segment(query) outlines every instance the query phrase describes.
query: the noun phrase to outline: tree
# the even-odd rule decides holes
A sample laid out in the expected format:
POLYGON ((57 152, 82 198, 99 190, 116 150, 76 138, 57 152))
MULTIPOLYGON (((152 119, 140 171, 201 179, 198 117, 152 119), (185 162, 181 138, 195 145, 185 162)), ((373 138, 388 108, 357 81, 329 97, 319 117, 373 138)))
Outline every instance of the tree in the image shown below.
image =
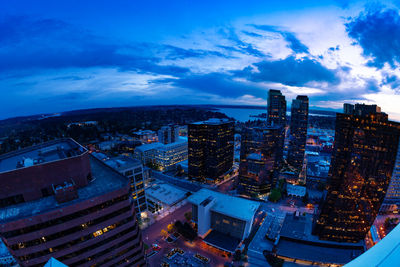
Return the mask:
POLYGON ((269 199, 271 202, 275 202, 279 201, 281 197, 281 193, 280 189, 276 188, 273 188, 271 191, 270 196, 269 194, 269 199))
POLYGON ((187 212, 184 214, 185 218, 187 221, 191 221, 192 219, 192 212, 188 211, 190 212, 187 212))
POLYGON ((167 238, 168 235, 167 230, 166 232, 163 228, 160 233, 161 236, 165 238, 167 238))
POLYGON ((308 197, 308 193, 306 191, 306 193, 302 198, 302 202, 305 204, 307 204, 309 199, 308 197))
POLYGON ((168 232, 170 232, 174 231, 175 228, 173 224, 172 223, 168 225, 167 228, 168 232))

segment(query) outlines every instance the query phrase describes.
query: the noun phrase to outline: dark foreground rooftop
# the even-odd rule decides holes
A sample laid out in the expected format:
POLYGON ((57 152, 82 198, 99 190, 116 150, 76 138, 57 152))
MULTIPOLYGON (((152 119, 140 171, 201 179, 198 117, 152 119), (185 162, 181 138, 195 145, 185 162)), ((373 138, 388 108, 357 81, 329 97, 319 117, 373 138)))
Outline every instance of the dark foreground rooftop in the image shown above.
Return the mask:
POLYGON ((336 248, 323 246, 317 246, 315 243, 311 245, 310 244, 306 244, 301 241, 290 240, 280 239, 277 248, 277 254, 281 256, 308 261, 324 263, 330 263, 345 264, 349 262, 355 258, 363 253, 363 250, 355 248, 336 248))
POLYGON ((208 244, 228 252, 234 253, 239 244, 241 240, 237 238, 221 233, 217 231, 213 230, 205 237, 203 241, 208 244))
POLYGON ((83 147, 71 139, 66 138, 47 142, 43 144, 38 145, 29 147, 5 154, 0 156, 0 173, 10 171, 21 168, 28 167, 36 165, 43 164, 54 161, 72 157, 85 153, 87 150, 83 147))
POLYGON ((101 161, 90 155, 90 163, 92 171, 92 175, 93 179, 87 186, 77 189, 78 194, 78 198, 68 202, 62 203, 58 203, 54 196, 45 197, 40 199, 15 205, 0 209, 0 222, 5 222, 17 220, 47 212, 63 207, 67 206, 113 191, 117 190, 125 186, 128 182, 127 178, 126 178, 110 167, 106 165, 101 161))
POLYGON ((354 243, 345 243, 323 240, 319 240, 318 236, 312 235, 312 215, 309 214, 296 216, 292 214, 287 214, 284 221, 279 237, 279 241, 276 247, 277 251, 277 255, 294 259, 298 259, 306 261, 321 263, 344 264, 349 262, 364 252, 364 242, 354 243))

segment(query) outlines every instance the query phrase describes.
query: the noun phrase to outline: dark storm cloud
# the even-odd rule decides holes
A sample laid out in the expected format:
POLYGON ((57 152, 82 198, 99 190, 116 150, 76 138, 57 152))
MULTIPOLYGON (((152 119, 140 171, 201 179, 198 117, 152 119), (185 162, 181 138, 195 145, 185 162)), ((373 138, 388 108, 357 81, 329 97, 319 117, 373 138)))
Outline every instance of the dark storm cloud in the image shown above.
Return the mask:
POLYGON ((122 70, 135 70, 143 72, 150 72, 160 74, 180 74, 188 71, 188 69, 174 66, 164 66, 156 64, 161 60, 148 53, 152 45, 144 43, 140 44, 123 44, 99 37, 90 33, 58 20, 48 19, 33 19, 25 17, 6 17, 0 23, 0 71, 10 70, 31 69, 59 69, 73 67, 83 68, 94 67, 116 67, 122 70))
POLYGON ((252 95, 256 97, 265 98, 266 94, 266 89, 259 86, 249 84, 238 81, 233 80, 232 76, 228 74, 218 73, 209 73, 211 74, 197 75, 191 75, 177 79, 167 79, 157 82, 164 83, 169 83, 177 87, 191 89, 197 91, 220 96, 225 97, 233 98, 238 97, 245 95, 252 95))
POLYGON ((269 32, 279 33, 285 40, 287 43, 288 41, 288 47, 294 51, 292 52, 299 53, 309 53, 309 51, 308 47, 301 42, 295 35, 294 33, 288 31, 282 30, 278 27, 269 25, 250 25, 257 29, 269 32))
POLYGON ((400 17, 397 10, 387 9, 381 6, 369 7, 365 12, 361 12, 357 17, 351 18, 349 23, 345 24, 349 36, 355 40, 362 48, 365 56, 369 56, 373 58, 367 65, 382 68, 386 62, 393 68, 395 67, 395 63, 400 63, 400 17))
POLYGON ((303 86, 310 82, 327 82, 331 84, 336 84, 340 82, 339 78, 336 74, 336 70, 329 69, 323 66, 317 61, 307 58, 297 59, 291 56, 285 59, 273 61, 264 61, 254 64, 258 71, 252 71, 252 67, 248 67, 240 71, 235 72, 236 76, 245 77, 250 80, 256 82, 276 82, 291 86, 303 86))

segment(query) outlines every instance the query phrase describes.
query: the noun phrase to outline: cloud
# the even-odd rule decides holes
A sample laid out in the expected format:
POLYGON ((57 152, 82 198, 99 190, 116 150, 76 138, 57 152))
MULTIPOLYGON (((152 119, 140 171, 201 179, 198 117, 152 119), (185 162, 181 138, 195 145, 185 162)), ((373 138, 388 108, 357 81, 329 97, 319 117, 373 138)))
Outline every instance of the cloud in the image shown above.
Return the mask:
POLYGON ((267 91, 264 87, 253 84, 248 82, 242 81, 234 80, 234 77, 228 74, 220 73, 208 73, 210 74, 198 75, 191 75, 177 79, 167 79, 158 81, 161 83, 169 83, 176 87, 190 89, 194 91, 206 93, 226 97, 230 97, 232 98, 241 97, 245 95, 252 95, 256 97, 266 98, 267 91))
POLYGON ((274 82, 281 83, 285 85, 296 86, 303 86, 310 82, 326 82, 332 84, 336 84, 340 82, 340 78, 336 75, 336 71, 325 67, 315 60, 305 57, 300 59, 290 56, 283 60, 269 61, 264 61, 253 64, 257 70, 255 70, 250 67, 245 68, 241 71, 235 72, 237 76, 245 77, 250 80, 256 82, 274 82))
POLYGON ((283 30, 278 27, 269 25, 254 25, 254 24, 250 26, 252 26, 257 29, 269 32, 272 32, 280 34, 285 40, 288 44, 288 48, 292 49, 294 53, 304 53, 308 54, 309 50, 307 46, 302 43, 295 35, 295 34, 289 31, 283 30))
POLYGON ((153 47, 151 44, 123 44, 116 41, 101 37, 59 20, 51 19, 34 19, 21 16, 19 17, 6 17, 0 23, 0 71, 5 71, 27 69, 52 69, 75 68, 104 67, 115 67, 127 70, 133 70, 163 74, 168 74, 183 73, 189 70, 183 67, 159 65, 160 59, 153 56, 150 52, 153 47))
POLYGON ((385 63, 389 64, 392 68, 396 68, 396 64, 400 63, 400 17, 398 11, 393 9, 386 9, 382 6, 378 5, 374 5, 358 15, 358 16, 351 18, 349 22, 345 24, 348 35, 352 38, 362 47, 364 56, 372 58, 368 63, 369 66, 373 66, 380 69, 383 68, 385 63))

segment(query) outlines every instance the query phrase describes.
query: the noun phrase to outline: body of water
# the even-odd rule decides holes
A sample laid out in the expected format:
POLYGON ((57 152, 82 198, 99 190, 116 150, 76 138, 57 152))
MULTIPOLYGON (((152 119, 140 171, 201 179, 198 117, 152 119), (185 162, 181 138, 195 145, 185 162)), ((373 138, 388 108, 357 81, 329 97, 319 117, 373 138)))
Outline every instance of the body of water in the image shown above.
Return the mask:
MULTIPOLYGON (((267 108, 263 109, 256 109, 236 108, 222 108, 215 110, 217 111, 225 114, 229 117, 231 117, 241 122, 245 122, 249 120, 253 120, 262 119, 262 118, 251 117, 251 116, 255 116, 263 113, 267 113, 267 108)), ((331 115, 321 114, 311 113, 308 115, 312 116, 331 117, 331 115)), ((289 116, 292 114, 289 112, 287 112, 287 115, 289 116)))

